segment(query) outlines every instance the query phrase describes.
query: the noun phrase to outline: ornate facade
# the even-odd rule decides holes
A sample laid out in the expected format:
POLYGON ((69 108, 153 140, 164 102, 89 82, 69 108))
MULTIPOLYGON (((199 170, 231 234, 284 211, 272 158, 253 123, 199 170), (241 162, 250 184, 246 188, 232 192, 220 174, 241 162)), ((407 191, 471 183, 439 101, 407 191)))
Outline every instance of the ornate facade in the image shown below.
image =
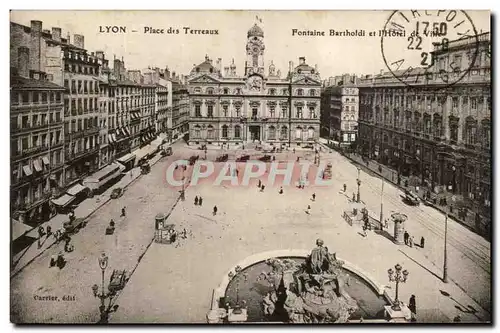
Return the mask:
MULTIPOLYGON (((436 89, 447 84, 439 80, 417 83, 411 88, 404 85, 388 73, 372 78, 365 78, 359 86, 360 99, 359 122, 359 148, 361 153, 382 163, 393 166, 405 175, 414 175, 421 179, 420 183, 432 190, 444 190, 472 201, 475 206, 487 216, 491 203, 491 71, 489 55, 490 37, 488 32, 478 36, 479 48, 476 60, 470 70, 464 67, 456 70, 453 77, 457 77, 466 71, 466 75, 453 85, 436 89)), ((451 59, 457 63, 466 63, 462 60, 470 56, 471 45, 476 45, 469 40, 450 41, 449 51, 437 54, 438 65, 451 59)))
POLYGON ((216 143, 238 144, 250 141, 260 141, 271 143, 293 145, 304 145, 315 142, 319 138, 320 114, 320 98, 321 80, 318 70, 306 64, 304 58, 299 58, 299 65, 295 67, 290 63, 288 75, 284 77, 271 61, 266 74, 264 57, 265 53, 264 32, 256 23, 247 33, 246 58, 244 76, 237 76, 234 61, 222 71, 220 57, 214 64, 207 55, 204 62, 193 68, 188 78, 190 101, 189 144, 216 143))

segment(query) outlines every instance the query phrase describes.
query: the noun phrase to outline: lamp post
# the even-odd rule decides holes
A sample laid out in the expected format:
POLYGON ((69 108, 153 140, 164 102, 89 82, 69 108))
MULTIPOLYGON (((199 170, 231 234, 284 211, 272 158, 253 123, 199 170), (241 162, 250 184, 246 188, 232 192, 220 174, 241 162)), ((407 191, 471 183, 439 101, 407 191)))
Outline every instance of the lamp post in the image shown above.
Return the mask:
POLYGON ((360 187, 361 183, 360 176, 360 169, 358 166, 357 171, 358 171, 357 182, 357 200, 356 200, 359 204, 360 200, 360 187))
POLYGON ((107 267, 108 263, 108 256, 103 252, 99 258, 98 257, 98 262, 101 269, 102 275, 102 290, 100 294, 98 293, 99 288, 97 284, 92 285, 92 289, 94 297, 99 298, 101 302, 101 304, 99 308, 101 315, 105 312, 105 299, 109 297, 109 293, 105 293, 105 285, 104 283, 105 271, 107 267))
POLYGON ((383 221, 383 202, 384 184, 385 182, 383 176, 382 179, 382 185, 380 199, 381 200, 380 205, 380 222, 382 225, 383 221))
POLYGON ((391 308, 395 311, 401 311, 400 303, 399 298, 399 283, 405 283, 409 274, 408 270, 403 270, 402 266, 399 264, 394 265, 395 270, 391 269, 393 268, 388 269, 388 273, 389 281, 391 282, 395 282, 396 287, 395 290, 395 298, 394 303, 391 308))
POLYGON ((444 283, 448 283, 448 278, 447 259, 447 242, 448 222, 448 213, 445 213, 445 223, 444 242, 444 253, 443 272, 443 281, 444 283))
POLYGON ((185 169, 185 165, 182 165, 182 186, 180 199, 183 201, 185 200, 185 178, 184 173, 185 169))

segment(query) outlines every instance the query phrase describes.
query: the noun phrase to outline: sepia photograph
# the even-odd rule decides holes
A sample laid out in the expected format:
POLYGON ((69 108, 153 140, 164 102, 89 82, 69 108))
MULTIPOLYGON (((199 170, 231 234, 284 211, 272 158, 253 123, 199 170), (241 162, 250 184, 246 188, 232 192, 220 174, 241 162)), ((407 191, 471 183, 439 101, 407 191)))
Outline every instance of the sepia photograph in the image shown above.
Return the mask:
POLYGON ((492 165, 491 12, 487 10, 10 10, 10 321, 14 324, 351 324, 477 324, 492 325, 492 165))

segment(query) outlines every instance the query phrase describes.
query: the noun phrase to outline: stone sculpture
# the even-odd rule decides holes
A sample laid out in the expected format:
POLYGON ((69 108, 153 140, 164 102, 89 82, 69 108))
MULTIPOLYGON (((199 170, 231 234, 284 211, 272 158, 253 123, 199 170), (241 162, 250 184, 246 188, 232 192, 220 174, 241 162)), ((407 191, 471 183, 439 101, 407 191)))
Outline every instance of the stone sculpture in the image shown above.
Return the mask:
POLYGON ((272 292, 264 297, 263 304, 265 314, 271 316, 277 311, 284 310, 290 323, 342 323, 347 322, 350 316, 358 307, 356 301, 349 296, 344 287, 348 278, 342 269, 344 262, 337 259, 335 254, 329 253, 328 248, 323 246, 323 241, 319 239, 316 242, 317 247, 312 250, 311 255, 307 257, 305 264, 298 264, 295 260, 274 258, 266 261, 272 270, 268 273, 261 273, 260 279, 265 279, 273 288, 272 292))

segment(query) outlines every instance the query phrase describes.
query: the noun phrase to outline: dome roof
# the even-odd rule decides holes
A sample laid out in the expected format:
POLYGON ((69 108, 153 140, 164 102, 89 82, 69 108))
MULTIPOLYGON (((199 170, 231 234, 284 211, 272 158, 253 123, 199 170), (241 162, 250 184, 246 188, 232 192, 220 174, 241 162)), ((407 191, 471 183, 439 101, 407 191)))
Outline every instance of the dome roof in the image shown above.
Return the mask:
POLYGON ((301 70, 299 71, 303 73, 306 72, 314 73, 315 69, 312 67, 306 64, 301 64, 295 68, 295 72, 299 72, 297 71, 301 70))
POLYGON ((206 57, 204 62, 193 68, 191 72, 194 73, 194 72, 205 73, 212 73, 216 72, 216 68, 212 65, 212 61, 207 57, 206 57))
POLYGON ((254 24, 254 26, 248 30, 247 37, 264 37, 264 33, 262 29, 256 24, 254 24))

